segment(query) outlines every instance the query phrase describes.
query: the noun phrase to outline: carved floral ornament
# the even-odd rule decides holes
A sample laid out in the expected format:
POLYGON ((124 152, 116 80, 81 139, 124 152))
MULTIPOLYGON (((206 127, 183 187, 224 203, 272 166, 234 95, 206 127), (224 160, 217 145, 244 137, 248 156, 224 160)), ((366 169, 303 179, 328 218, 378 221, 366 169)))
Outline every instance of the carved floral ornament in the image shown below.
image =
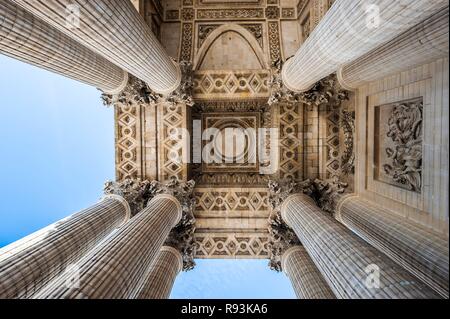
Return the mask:
POLYGON ((104 190, 105 195, 117 195, 121 196, 127 201, 130 206, 132 216, 140 213, 151 199, 160 194, 168 194, 177 198, 182 208, 182 216, 181 220, 172 230, 165 244, 172 247, 180 251, 183 259, 183 270, 186 271, 193 269, 195 265, 194 259, 195 253, 195 244, 194 240, 195 224, 194 210, 196 202, 193 193, 195 185, 195 181, 181 182, 175 178, 166 183, 162 183, 158 181, 142 181, 133 179, 129 179, 119 182, 106 182, 104 190))
POLYGON ((269 190, 269 197, 268 201, 271 206, 272 210, 268 220, 269 242, 269 267, 273 270, 278 271, 282 271, 281 264, 281 260, 283 253, 293 246, 301 244, 293 230, 282 220, 280 209, 281 205, 291 194, 302 193, 307 195, 314 199, 314 200, 321 209, 331 214, 335 213, 338 203, 342 197, 348 185, 336 179, 328 181, 324 181, 317 179, 313 181, 307 180, 301 182, 287 181, 280 182, 270 181, 268 186, 269 190))

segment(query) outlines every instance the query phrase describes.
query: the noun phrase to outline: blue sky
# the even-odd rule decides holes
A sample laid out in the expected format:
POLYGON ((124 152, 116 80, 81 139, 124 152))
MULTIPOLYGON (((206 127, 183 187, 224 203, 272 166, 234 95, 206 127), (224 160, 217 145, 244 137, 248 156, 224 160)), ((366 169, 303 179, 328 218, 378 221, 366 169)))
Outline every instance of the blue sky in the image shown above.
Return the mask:
MULTIPOLYGON (((102 195, 103 182, 114 179, 114 111, 103 106, 100 97, 100 92, 94 88, 1 55, 0 56, 0 109, 2 121, 0 127, 0 201, 0 248, 96 202, 102 195)), ((269 270, 266 260, 198 260, 196 270, 178 275, 171 297, 176 298, 294 298, 294 292, 286 276, 269 270)))

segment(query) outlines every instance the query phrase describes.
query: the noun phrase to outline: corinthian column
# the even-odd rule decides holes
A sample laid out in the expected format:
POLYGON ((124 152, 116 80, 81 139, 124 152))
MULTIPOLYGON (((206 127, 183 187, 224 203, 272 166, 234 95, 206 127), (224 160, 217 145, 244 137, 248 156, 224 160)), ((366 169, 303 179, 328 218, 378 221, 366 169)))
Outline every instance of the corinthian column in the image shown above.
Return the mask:
MULTIPOLYGON (((317 268, 314 264, 294 232, 282 219, 279 209, 279 202, 276 200, 283 197, 282 191, 282 186, 278 183, 271 181, 269 185, 270 194, 269 201, 272 206, 272 212, 269 218, 269 251, 270 261, 269 265, 272 270, 284 272, 290 280, 298 299, 334 299, 335 297, 333 293, 317 268)), ((293 189, 295 183, 291 183, 293 189)))
POLYGON ((352 91, 365 83, 429 62, 442 57, 448 56, 449 50, 449 12, 448 7, 433 15, 407 31, 380 47, 366 54, 346 65, 338 71, 338 77, 342 86, 352 91))
POLYGON ((145 82, 157 93, 167 94, 175 90, 180 84, 181 76, 179 68, 171 59, 143 19, 130 1, 116 0, 64 0, 60 1, 12 0, 16 4, 45 21, 74 40, 82 44, 145 82))
POLYGON ((282 75, 284 84, 292 91, 301 92, 309 90, 316 82, 334 72, 340 67, 358 58, 379 46, 389 41, 431 15, 445 8, 449 3, 445 0, 415 0, 395 1, 373 0, 336 0, 328 12, 304 44, 297 52, 293 58, 287 61, 283 68, 282 75))
POLYGON ((162 185, 157 182, 152 182, 149 186, 147 192, 151 199, 146 208, 139 213, 80 260, 71 270, 63 274, 37 294, 35 298, 54 298, 77 299, 81 298, 96 299, 136 298, 139 283, 155 260, 159 252, 171 230, 175 226, 182 220, 184 207, 192 205, 193 183, 181 184, 175 181, 166 185, 162 185))
POLYGON ((292 194, 284 201, 281 207, 281 214, 283 219, 295 232, 315 264, 320 271, 334 293, 339 298, 436 298, 440 297, 435 292, 420 281, 385 255, 355 235, 348 229, 318 207, 312 198, 304 194, 292 194))
POLYGON ((300 246, 294 246, 287 250, 286 250, 282 257, 282 269, 289 278, 293 286, 298 299, 335 299, 335 296, 319 271, 309 256, 304 247, 300 246))
POLYGON ((100 202, 90 207, 53 224, 0 250, 0 298, 25 298, 30 297, 51 280, 62 272, 70 265, 78 260, 116 228, 128 220, 131 213, 130 207, 125 199, 118 195, 108 195, 100 202))
POLYGON ((139 299, 165 299, 169 298, 176 277, 180 271, 187 271, 191 270, 195 267, 194 256, 194 247, 195 243, 194 238, 195 227, 194 206, 194 201, 190 201, 185 203, 182 220, 172 230, 157 258, 148 271, 147 274, 141 282, 136 298, 139 299))
POLYGON ((356 234, 388 256, 447 299, 449 295, 449 243, 447 239, 434 233, 427 229, 389 211, 375 204, 356 196, 347 196, 339 203, 336 218, 356 234))
POLYGON ((109 94, 119 93, 127 83, 127 73, 112 63, 57 30, 46 23, 36 18, 8 0, 0 1, 0 53, 73 79, 96 87, 109 94))
POLYGON ((139 290, 139 292, 136 298, 139 299, 168 299, 177 275, 183 269, 183 260, 180 252, 175 248, 168 246, 163 246, 156 259, 150 268, 143 282, 143 286, 139 290))

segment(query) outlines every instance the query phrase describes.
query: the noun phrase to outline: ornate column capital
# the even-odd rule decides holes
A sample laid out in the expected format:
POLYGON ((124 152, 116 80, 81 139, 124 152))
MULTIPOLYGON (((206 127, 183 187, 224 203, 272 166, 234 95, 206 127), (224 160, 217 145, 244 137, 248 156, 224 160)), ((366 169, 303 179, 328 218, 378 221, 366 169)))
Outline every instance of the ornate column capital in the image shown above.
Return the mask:
POLYGON ((135 106, 143 104, 152 104, 157 102, 160 97, 160 95, 154 92, 150 89, 146 83, 135 77, 129 74, 127 85, 119 92, 115 94, 111 94, 103 93, 101 97, 104 105, 109 106, 113 105, 123 107, 128 107, 135 106))
POLYGON ((130 209, 130 215, 133 216, 140 212, 145 206, 147 199, 147 193, 149 186, 149 182, 132 179, 126 179, 119 182, 106 181, 104 188, 104 193, 106 197, 111 196, 119 196, 125 200, 128 204, 130 209))
POLYGON ((307 180, 300 182, 290 181, 275 182, 277 181, 269 181, 269 203, 272 209, 268 222, 269 238, 270 242, 269 247, 270 260, 269 265, 272 270, 282 271, 282 257, 285 252, 292 247, 301 245, 301 243, 292 229, 287 224, 284 220, 282 214, 282 206, 287 203, 288 198, 292 198, 293 195, 299 194, 303 194, 309 197, 323 210, 331 214, 335 214, 338 204, 348 185, 339 181, 339 178, 328 181, 324 181, 317 179, 313 181, 307 180))
MULTIPOLYGON (((339 103, 344 100, 348 99, 349 92, 344 89, 339 83, 336 74, 332 74, 314 84, 309 90, 299 93, 289 89, 282 77, 283 62, 281 60, 277 60, 272 63, 272 78, 268 85, 271 89, 271 95, 268 101, 269 106, 282 101, 297 103, 303 103, 309 105, 319 105, 325 103, 329 103, 334 100, 339 103)), ((285 62, 288 63, 289 60, 285 62)))
POLYGON ((155 93, 146 83, 131 75, 129 75, 126 86, 121 90, 114 94, 103 93, 101 98, 102 98, 104 105, 135 106, 135 105, 146 104, 154 105, 160 103, 168 103, 175 104, 182 103, 192 107, 194 104, 192 97, 193 81, 193 72, 191 62, 181 61, 179 64, 180 74, 181 80, 179 85, 173 90, 166 94, 155 93))
POLYGON ((316 202, 321 209, 328 213, 332 215, 336 214, 338 205, 340 201, 344 195, 347 188, 348 184, 340 181, 338 177, 334 177, 333 179, 325 181, 317 179, 314 182, 316 193, 315 198, 316 202))
POLYGON ((193 74, 192 63, 188 61, 182 61, 178 64, 181 72, 181 78, 180 85, 172 92, 166 95, 160 97, 160 102, 171 103, 175 104, 182 103, 188 106, 192 107, 194 104, 192 96, 193 94, 192 89, 193 91, 193 74))
POLYGON ((183 261, 183 271, 187 271, 192 270, 195 266, 194 258, 195 252, 195 244, 194 240, 195 224, 196 221, 194 216, 195 200, 193 194, 195 183, 193 180, 186 182, 181 182, 177 179, 173 179, 165 184, 158 181, 152 181, 149 185, 148 193, 150 199, 161 194, 167 194, 175 197, 179 202, 182 208, 182 216, 180 221, 172 230, 165 244, 176 249, 181 253, 183 261))

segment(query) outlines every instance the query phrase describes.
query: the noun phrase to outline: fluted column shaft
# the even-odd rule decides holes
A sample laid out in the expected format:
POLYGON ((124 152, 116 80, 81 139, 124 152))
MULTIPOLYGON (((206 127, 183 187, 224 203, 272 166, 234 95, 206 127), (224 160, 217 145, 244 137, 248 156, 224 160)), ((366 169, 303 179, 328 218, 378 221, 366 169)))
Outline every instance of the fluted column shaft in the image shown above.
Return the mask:
POLYGON ((171 59, 143 19, 130 1, 116 0, 50 0, 12 0, 12 1, 67 35, 145 82, 157 93, 170 93, 178 87, 181 79, 180 69, 171 59))
POLYGON ((77 263, 75 271, 67 272, 63 274, 37 294, 35 298, 95 299, 135 298, 140 281, 156 258, 171 229, 180 221, 182 212, 180 204, 176 198, 170 195, 158 195, 149 202, 148 206, 85 256, 77 263))
POLYGON ((295 194, 287 198, 281 208, 282 217, 286 222, 293 229, 332 290, 337 298, 439 298, 433 290, 422 283, 386 256, 357 236, 344 226, 318 208, 311 198, 303 194, 295 194), (376 270, 379 270, 379 286, 376 280, 376 270))
POLYGON ((298 299, 335 299, 335 297, 325 280, 309 256, 304 247, 300 246, 294 246, 285 252, 282 257, 282 269, 289 278, 291 282, 298 299))
POLYGON ((328 12, 306 41, 293 57, 285 63, 282 72, 283 83, 289 89, 295 92, 305 92, 321 79, 338 70, 341 66, 354 60, 392 39, 424 19, 448 5, 447 0, 407 0, 403 1, 367 0, 336 0, 328 12))
POLYGON ((446 298, 449 296, 449 244, 448 240, 402 217, 392 213, 375 204, 355 196, 344 198, 338 207, 337 219, 359 236, 395 261, 446 298))
POLYGON ((145 276, 136 298, 139 299, 168 299, 172 290, 173 285, 177 276, 181 271, 183 266, 183 262, 181 254, 177 249, 169 246, 163 246, 156 259, 150 268, 146 276, 145 276))
POLYGON ((426 19, 411 29, 378 48, 362 56, 339 70, 338 75, 339 80, 342 86, 350 90, 354 90, 365 83, 429 62, 442 57, 448 56, 449 50, 449 12, 448 7, 426 19))
POLYGON ((128 75, 120 68, 57 30, 46 23, 41 21, 8 0, 2 0, 0 4, 0 53, 73 79, 96 87, 109 94, 119 93, 127 83, 128 75))
POLYGON ((116 228, 129 219, 130 209, 127 203, 123 198, 114 195, 105 197, 102 201, 86 209, 53 224, 14 243, 0 250, 0 298, 26 298, 31 296, 70 265, 78 260, 116 228))

